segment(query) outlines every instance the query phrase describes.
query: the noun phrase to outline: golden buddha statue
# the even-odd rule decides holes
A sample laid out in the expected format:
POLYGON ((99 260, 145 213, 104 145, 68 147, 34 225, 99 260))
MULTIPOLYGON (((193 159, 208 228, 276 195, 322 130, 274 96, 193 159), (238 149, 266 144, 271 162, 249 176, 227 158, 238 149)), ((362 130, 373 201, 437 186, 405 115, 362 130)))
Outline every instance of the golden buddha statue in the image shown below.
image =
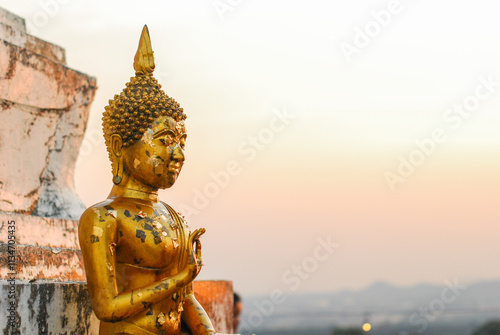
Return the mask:
POLYGON ((112 166, 114 185, 107 200, 88 208, 80 219, 79 238, 84 260, 89 291, 94 312, 101 321, 99 334, 215 334, 213 327, 206 313, 194 296, 191 285, 201 269, 201 245, 199 239, 206 229, 198 229, 190 233, 187 224, 176 211, 158 199, 158 189, 170 188, 174 183, 183 165, 186 134, 184 123, 186 116, 176 101, 165 94, 152 74, 155 66, 148 29, 144 26, 134 64, 136 74, 121 93, 110 100, 103 115, 103 125, 105 140, 112 166))

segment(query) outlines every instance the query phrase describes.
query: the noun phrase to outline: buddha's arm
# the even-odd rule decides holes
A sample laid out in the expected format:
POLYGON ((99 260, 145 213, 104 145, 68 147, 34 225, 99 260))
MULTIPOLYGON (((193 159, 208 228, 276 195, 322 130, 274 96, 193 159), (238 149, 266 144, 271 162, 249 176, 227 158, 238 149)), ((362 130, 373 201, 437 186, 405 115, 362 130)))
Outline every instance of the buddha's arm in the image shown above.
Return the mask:
POLYGON ((94 311, 97 317, 102 321, 113 322, 119 321, 142 312, 151 306, 167 298, 192 281, 193 275, 188 267, 175 276, 161 280, 131 292, 118 293, 116 279, 116 260, 115 256, 116 236, 116 219, 110 216, 104 216, 105 212, 90 208, 80 218, 79 235, 81 248, 83 253, 89 291, 94 311))
POLYGON ((195 297, 192 288, 192 284, 189 284, 186 288, 186 298, 184 304, 184 310, 182 314, 182 318, 184 322, 189 328, 193 335, 204 335, 215 334, 214 328, 207 314, 195 297))

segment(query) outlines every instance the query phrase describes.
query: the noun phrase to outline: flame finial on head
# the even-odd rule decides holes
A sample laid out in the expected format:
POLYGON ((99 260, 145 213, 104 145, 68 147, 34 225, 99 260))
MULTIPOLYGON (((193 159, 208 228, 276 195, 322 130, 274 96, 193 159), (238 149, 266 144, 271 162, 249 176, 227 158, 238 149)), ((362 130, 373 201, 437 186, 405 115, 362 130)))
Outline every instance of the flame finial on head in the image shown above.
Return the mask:
POLYGON ((137 51, 134 58, 134 68, 137 74, 152 74, 154 70, 155 66, 154 59, 154 54, 152 49, 151 42, 147 25, 144 25, 138 47, 137 51))

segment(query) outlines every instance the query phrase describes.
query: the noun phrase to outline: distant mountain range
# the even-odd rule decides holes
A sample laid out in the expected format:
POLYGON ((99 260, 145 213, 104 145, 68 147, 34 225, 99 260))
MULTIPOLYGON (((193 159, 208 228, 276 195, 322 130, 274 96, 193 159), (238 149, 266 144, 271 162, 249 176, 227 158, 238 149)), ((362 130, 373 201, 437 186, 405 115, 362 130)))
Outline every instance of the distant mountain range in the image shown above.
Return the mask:
POLYGON ((377 335, 403 335, 414 334, 437 335, 468 335, 487 321, 500 319, 500 280, 490 281, 483 281, 465 285, 455 280, 447 280, 441 285, 421 284, 410 287, 399 287, 383 282, 376 283, 365 289, 356 291, 348 290, 331 293, 289 294, 275 297, 263 296, 243 297, 244 305, 241 327, 241 334, 286 335, 314 334, 319 335, 333 335, 333 329, 350 327, 361 328, 363 323, 369 322, 373 328, 366 334, 377 335))

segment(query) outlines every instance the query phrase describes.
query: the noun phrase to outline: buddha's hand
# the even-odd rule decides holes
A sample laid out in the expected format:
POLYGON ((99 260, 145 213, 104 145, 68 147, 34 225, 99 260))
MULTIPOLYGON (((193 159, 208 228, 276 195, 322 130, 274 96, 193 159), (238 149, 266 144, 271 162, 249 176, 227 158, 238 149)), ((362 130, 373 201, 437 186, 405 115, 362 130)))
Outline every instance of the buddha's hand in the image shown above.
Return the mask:
POLYGON ((186 268, 188 272, 188 277, 191 281, 195 279, 201 270, 202 264, 201 243, 199 239, 205 232, 205 228, 200 228, 191 233, 189 237, 188 244, 188 248, 189 262, 186 268))

